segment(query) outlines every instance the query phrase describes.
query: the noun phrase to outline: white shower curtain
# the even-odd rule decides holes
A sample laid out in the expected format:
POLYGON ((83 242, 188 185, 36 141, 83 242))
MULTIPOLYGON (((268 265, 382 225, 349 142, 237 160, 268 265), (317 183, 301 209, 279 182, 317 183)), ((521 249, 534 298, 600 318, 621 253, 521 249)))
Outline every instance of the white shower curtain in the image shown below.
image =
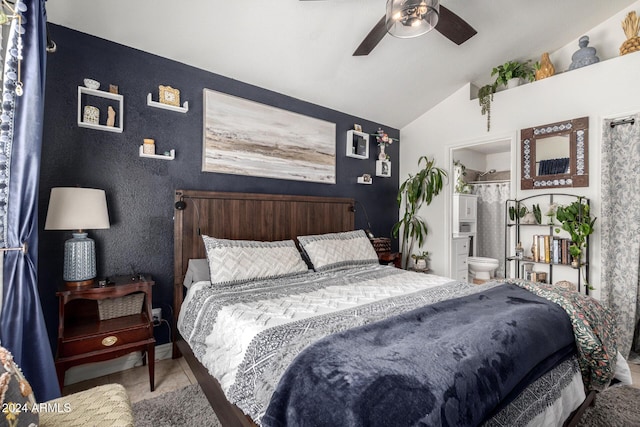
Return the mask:
POLYGON ((510 182, 503 182, 501 183, 492 183, 472 184, 473 189, 472 193, 478 195, 477 214, 476 256, 494 258, 498 260, 500 265, 496 272, 496 276, 504 277, 505 233, 505 216, 506 202, 510 196, 510 182))
POLYGON ((640 363, 640 330, 639 326, 640 312, 640 212, 638 208, 640 204, 640 114, 635 114, 635 123, 619 124, 611 128, 611 120, 605 120, 603 130, 602 153, 602 184, 601 231, 602 239, 601 250, 602 258, 601 299, 612 311, 618 325, 618 349, 623 355, 636 363, 640 363))

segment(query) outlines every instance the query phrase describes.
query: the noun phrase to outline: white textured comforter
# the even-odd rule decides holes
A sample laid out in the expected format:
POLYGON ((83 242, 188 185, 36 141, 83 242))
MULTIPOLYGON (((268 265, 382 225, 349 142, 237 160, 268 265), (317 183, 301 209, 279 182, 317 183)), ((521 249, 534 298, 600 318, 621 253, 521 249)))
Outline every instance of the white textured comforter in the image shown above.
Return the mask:
MULTIPOLYGON (((259 423, 279 379, 292 357, 314 340, 343 328, 345 323, 357 326, 424 305, 476 291, 477 287, 440 276, 405 271, 386 266, 370 265, 361 267, 319 273, 311 272, 295 276, 236 285, 212 287, 209 282, 198 282, 192 285, 183 303, 178 322, 179 331, 198 359, 219 382, 229 401, 237 405, 255 421, 259 423), (333 319, 341 316, 340 325, 333 319)), ((528 394, 519 398, 517 417, 522 425, 548 418, 563 421, 585 397, 576 360, 572 359, 550 374, 551 378, 542 378, 530 387, 528 394), (550 382, 557 384, 550 390, 548 386, 550 382)), ((493 419, 494 425, 501 425, 500 419, 511 421, 514 417, 509 405, 507 414, 503 411, 493 419)))

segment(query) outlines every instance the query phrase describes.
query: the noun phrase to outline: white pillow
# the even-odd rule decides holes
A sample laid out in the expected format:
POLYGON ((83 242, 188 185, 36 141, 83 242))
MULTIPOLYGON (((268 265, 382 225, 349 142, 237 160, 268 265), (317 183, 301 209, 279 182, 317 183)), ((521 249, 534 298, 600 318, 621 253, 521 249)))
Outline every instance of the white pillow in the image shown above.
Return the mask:
POLYGON ((210 275, 208 261, 207 259, 189 259, 188 267, 183 284, 188 290, 193 283, 210 280, 210 275))
POLYGON ((356 231, 306 236, 299 236, 298 241, 311 262, 315 271, 323 271, 340 268, 370 264, 379 264, 378 257, 369 239, 363 230, 356 230, 356 231))
POLYGON ((244 283, 249 281, 279 277, 302 273, 306 273, 308 269, 299 252, 292 240, 271 242, 218 239, 202 235, 207 255, 210 273, 210 278, 212 285, 244 283))

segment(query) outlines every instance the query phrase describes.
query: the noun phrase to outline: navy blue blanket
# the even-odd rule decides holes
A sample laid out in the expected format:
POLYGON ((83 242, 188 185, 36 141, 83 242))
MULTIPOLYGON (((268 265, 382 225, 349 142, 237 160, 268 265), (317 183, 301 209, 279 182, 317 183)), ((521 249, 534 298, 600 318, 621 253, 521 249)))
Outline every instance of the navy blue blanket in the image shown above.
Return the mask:
POLYGON ((575 344, 569 317, 561 307, 514 285, 501 285, 479 293, 426 306, 392 318, 329 336, 306 348, 293 362, 281 379, 261 423, 266 426, 407 426, 420 424, 434 426, 475 426, 486 420, 505 398, 550 357, 575 344))

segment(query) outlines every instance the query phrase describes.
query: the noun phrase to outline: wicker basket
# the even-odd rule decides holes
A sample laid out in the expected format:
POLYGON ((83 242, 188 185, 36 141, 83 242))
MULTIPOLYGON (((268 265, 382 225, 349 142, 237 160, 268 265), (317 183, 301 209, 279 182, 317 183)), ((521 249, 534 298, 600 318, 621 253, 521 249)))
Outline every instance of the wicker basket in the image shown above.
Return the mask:
POLYGON ((98 300, 98 308, 100 320, 106 320, 118 317, 133 315, 141 312, 142 310, 145 293, 136 293, 117 298, 110 298, 102 300, 98 300))
POLYGON ((391 252, 391 239, 389 238, 372 238, 374 239, 370 239, 375 251, 378 253, 385 252, 391 252))
POLYGON ((629 39, 628 39, 621 45, 620 50, 620 56, 640 50, 640 37, 633 37, 629 39))

